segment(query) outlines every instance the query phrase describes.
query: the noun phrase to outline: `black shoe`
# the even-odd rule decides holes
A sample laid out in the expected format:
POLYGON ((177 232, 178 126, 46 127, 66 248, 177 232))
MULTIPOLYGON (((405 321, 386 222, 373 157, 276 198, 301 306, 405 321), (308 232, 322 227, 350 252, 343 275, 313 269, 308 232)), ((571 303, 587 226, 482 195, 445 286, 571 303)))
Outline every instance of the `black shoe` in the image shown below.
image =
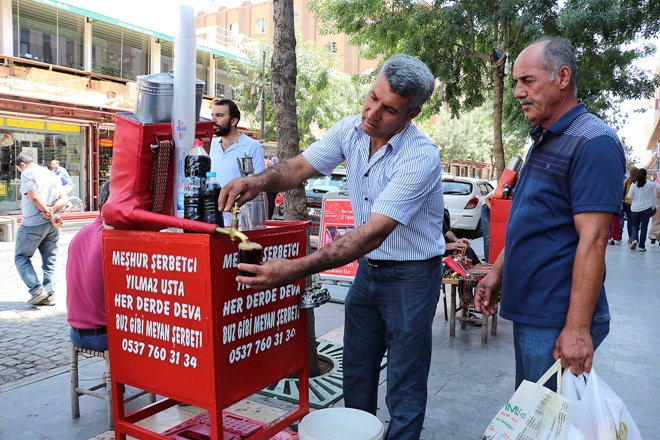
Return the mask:
POLYGON ((656 240, 657 239, 651 239, 650 242, 651 240, 651 244, 655 244, 656 240))

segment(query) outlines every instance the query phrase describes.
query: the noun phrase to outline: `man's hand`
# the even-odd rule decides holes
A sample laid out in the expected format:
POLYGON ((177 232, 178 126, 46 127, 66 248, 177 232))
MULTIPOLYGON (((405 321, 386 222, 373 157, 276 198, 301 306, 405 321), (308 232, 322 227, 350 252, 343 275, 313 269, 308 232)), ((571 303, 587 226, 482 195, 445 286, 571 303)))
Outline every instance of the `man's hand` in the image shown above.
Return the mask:
POLYGON ((591 371, 594 352, 593 342, 588 327, 584 329, 580 329, 565 327, 556 342, 553 356, 555 360, 561 358, 562 367, 567 368, 570 366, 571 372, 576 375, 591 371))
POLYGON ((270 288, 279 287, 296 281, 306 275, 300 269, 295 260, 279 259, 271 259, 260 265, 255 265, 243 263, 238 264, 238 269, 244 271, 257 274, 255 277, 239 276, 236 279, 239 283, 247 285, 258 291, 270 288))
POLYGON ((234 178, 223 187, 222 188, 218 200, 218 208, 224 211, 230 211, 235 203, 241 206, 248 201, 251 200, 259 194, 261 190, 256 184, 256 180, 252 177, 242 177, 240 178, 234 178))
POLYGON ((448 251, 452 251, 457 250, 461 252, 465 250, 466 246, 466 245, 460 242, 448 242, 450 243, 446 243, 446 250, 448 251))
POLYGON ((470 246, 471 243, 469 239, 465 238, 458 238, 454 241, 456 241, 456 243, 462 244, 465 246, 463 247, 470 246))
POLYGON ((54 214, 50 215, 50 220, 52 225, 57 228, 61 228, 63 225, 63 221, 60 215, 58 214, 54 214))
POLYGON ((477 286, 474 301, 476 311, 483 313, 487 316, 494 315, 497 311, 498 306, 497 302, 498 296, 501 290, 501 276, 491 271, 487 276, 482 279, 477 286))

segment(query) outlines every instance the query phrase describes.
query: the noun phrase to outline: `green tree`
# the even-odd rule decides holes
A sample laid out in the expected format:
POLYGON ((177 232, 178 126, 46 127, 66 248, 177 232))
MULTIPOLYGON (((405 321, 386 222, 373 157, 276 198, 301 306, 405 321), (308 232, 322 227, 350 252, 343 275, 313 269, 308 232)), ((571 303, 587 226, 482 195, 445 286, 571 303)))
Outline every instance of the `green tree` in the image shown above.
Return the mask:
MULTIPOLYGON (((295 85, 297 108, 298 131, 301 144, 304 148, 318 139, 314 133, 325 130, 344 117, 359 113, 367 88, 360 81, 342 73, 336 56, 316 47, 312 41, 296 45, 297 74, 295 85)), ((252 128, 259 127, 260 121, 255 114, 262 82, 262 64, 261 57, 264 49, 269 60, 273 53, 273 48, 264 43, 259 43, 245 49, 248 63, 232 63, 228 66, 229 76, 232 81, 234 97, 252 128), (250 96, 251 84, 259 86, 256 95, 250 96)), ((272 93, 268 85, 271 80, 271 70, 268 61, 266 65, 265 114, 265 140, 276 140, 275 120, 272 105, 273 99, 272 93)))
POLYGON ((558 35, 569 39, 574 46, 578 59, 579 87, 578 96, 592 111, 601 116, 620 98, 632 99, 650 96, 660 83, 659 77, 654 77, 631 65, 632 60, 651 54, 654 50, 649 43, 631 47, 627 44, 643 41, 658 33, 660 26, 660 3, 656 0, 502 0, 497 2, 490 0, 441 1, 430 3, 405 0, 312 0, 311 7, 321 23, 326 23, 326 32, 342 32, 349 35, 351 44, 364 46, 362 55, 368 58, 404 52, 421 58, 443 84, 434 99, 434 109, 439 111, 441 102, 448 103, 454 116, 483 104, 488 94, 493 93, 493 133, 495 164, 499 174, 505 167, 502 125, 505 118, 511 121, 510 127, 525 131, 530 127, 522 121, 522 111, 509 100, 505 102, 504 97, 512 94, 513 83, 504 79, 510 59, 514 59, 527 44, 543 35, 558 35))
MULTIPOLYGON (((436 124, 430 124, 424 120, 417 121, 418 127, 437 145, 441 148, 441 156, 444 164, 454 161, 470 161, 491 163, 493 159, 493 135, 492 100, 488 100, 479 107, 463 114, 460 119, 453 119, 450 113, 442 109, 437 115, 436 124)), ((505 156, 507 161, 514 155, 524 155, 527 137, 526 133, 521 136, 516 130, 509 131, 505 124, 503 131, 508 134, 503 137, 505 156)))

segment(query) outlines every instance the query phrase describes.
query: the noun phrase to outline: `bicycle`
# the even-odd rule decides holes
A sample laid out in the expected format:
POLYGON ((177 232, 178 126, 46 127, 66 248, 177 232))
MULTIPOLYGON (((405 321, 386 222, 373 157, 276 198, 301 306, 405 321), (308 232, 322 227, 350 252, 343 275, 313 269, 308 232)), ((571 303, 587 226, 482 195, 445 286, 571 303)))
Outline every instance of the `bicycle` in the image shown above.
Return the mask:
POLYGON ((62 212, 65 213, 82 212, 86 209, 85 208, 83 201, 79 198, 75 197, 69 197, 69 201, 66 206, 62 208, 62 212))

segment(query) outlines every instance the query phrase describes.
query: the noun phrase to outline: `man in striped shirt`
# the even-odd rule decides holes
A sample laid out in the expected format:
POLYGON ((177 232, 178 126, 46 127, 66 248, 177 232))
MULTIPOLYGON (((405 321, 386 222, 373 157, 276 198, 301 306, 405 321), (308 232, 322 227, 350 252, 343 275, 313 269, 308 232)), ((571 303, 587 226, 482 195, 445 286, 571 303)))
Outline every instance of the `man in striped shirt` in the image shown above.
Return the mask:
POLYGON ((335 124, 322 139, 311 146, 301 155, 279 163, 252 177, 233 180, 221 190, 219 205, 227 212, 240 195, 239 204, 249 200, 262 191, 283 191, 299 186, 308 178, 320 172, 329 176, 337 164, 345 161, 349 193, 355 217, 355 229, 312 254, 296 260, 272 259, 259 266, 240 264, 239 269, 254 273, 256 277, 237 277, 238 281, 259 290, 289 283, 311 274, 359 260, 359 269, 345 301, 344 358, 344 405, 376 414, 380 365, 383 355, 388 351, 387 390, 386 402, 391 416, 386 439, 418 439, 424 422, 431 351, 431 327, 441 285, 442 271, 441 256, 445 247, 442 233, 443 201, 439 149, 411 123, 434 90, 434 78, 427 66, 418 59, 405 55, 395 55, 384 64, 375 83, 367 94, 361 115, 349 117, 335 124))

